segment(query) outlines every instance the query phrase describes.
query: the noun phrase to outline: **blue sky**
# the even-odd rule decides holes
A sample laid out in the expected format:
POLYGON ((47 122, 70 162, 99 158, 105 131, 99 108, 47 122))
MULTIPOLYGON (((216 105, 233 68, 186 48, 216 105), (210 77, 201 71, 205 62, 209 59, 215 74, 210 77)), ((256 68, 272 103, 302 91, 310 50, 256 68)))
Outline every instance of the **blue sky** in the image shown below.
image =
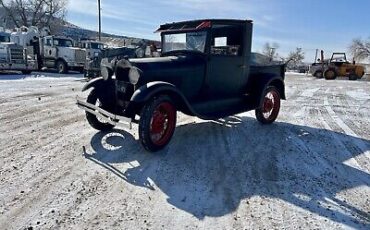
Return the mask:
MULTIPOLYGON (((161 24, 176 21, 206 18, 225 18, 250 19, 254 20, 253 45, 253 50, 258 52, 266 42, 277 42, 281 47, 277 50, 281 56, 285 56, 296 47, 302 47, 306 54, 306 61, 313 61, 316 48, 325 50, 327 55, 334 51, 347 51, 349 45, 353 38, 370 38, 370 0, 351 1, 347 0, 184 0, 180 1, 170 0, 157 0, 153 1, 147 0, 101 0, 102 6, 102 31, 110 33, 159 40, 159 35, 152 32, 161 24)), ((97 0, 69 0, 67 19, 78 26, 90 29, 97 30, 97 0)))

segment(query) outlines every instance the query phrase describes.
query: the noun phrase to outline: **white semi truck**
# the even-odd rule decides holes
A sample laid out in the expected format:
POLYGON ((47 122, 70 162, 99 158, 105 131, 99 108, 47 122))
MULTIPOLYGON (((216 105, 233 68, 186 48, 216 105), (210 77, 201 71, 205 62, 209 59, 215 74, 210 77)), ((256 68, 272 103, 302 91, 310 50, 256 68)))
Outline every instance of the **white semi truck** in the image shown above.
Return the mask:
POLYGON ((33 71, 37 70, 37 62, 32 48, 28 48, 10 41, 10 34, 5 32, 0 32, 0 71, 20 71, 24 74, 29 74, 33 71))
POLYGON ((84 68, 86 57, 86 52, 84 49, 76 47, 73 40, 69 38, 65 37, 57 36, 50 35, 49 31, 45 29, 40 31, 35 27, 23 27, 12 33, 11 32, 10 40, 17 44, 27 48, 27 50, 33 50, 33 52, 37 61, 37 67, 39 70, 43 68, 56 68, 59 73, 66 73, 70 70, 76 70, 82 73, 84 68))

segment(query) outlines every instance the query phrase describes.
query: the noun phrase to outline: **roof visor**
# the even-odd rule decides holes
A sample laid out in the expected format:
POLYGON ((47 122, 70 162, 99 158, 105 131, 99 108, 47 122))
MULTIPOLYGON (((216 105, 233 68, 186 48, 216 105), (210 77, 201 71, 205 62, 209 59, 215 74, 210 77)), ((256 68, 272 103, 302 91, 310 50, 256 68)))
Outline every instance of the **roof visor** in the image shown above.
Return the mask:
POLYGON ((212 24, 211 21, 201 21, 203 22, 196 21, 193 21, 189 22, 175 23, 162 25, 154 32, 157 33, 161 32, 180 31, 199 30, 207 28, 210 28, 212 24))

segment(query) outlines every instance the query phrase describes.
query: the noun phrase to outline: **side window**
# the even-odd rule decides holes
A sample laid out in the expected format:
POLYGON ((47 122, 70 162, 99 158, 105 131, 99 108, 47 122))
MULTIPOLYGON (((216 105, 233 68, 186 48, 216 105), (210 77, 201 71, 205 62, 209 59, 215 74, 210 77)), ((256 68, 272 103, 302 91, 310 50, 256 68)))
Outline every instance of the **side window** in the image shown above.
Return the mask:
POLYGON ((226 56, 241 56, 242 54, 243 49, 242 44, 243 46, 243 42, 242 38, 243 38, 242 28, 237 26, 228 26, 216 25, 212 32, 213 32, 211 43, 211 54, 213 55, 226 56))
POLYGON ((223 47, 227 46, 227 37, 215 37, 214 40, 214 47, 223 47))
POLYGON ((49 38, 45 40, 45 45, 47 46, 51 46, 51 39, 49 38))

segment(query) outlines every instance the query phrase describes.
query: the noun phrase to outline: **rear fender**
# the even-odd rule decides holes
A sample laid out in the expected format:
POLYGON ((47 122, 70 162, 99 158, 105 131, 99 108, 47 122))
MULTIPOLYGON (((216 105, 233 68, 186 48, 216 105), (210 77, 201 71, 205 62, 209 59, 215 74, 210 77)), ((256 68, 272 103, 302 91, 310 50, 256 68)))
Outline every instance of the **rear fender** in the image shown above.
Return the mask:
POLYGON ((254 83, 256 84, 255 90, 253 90, 256 96, 256 102, 258 106, 262 104, 263 100, 262 96, 265 91, 268 87, 272 86, 276 87, 279 93, 281 98, 284 100, 286 99, 285 90, 285 86, 283 78, 279 76, 275 76, 267 74, 260 76, 258 76, 258 83, 254 83))

